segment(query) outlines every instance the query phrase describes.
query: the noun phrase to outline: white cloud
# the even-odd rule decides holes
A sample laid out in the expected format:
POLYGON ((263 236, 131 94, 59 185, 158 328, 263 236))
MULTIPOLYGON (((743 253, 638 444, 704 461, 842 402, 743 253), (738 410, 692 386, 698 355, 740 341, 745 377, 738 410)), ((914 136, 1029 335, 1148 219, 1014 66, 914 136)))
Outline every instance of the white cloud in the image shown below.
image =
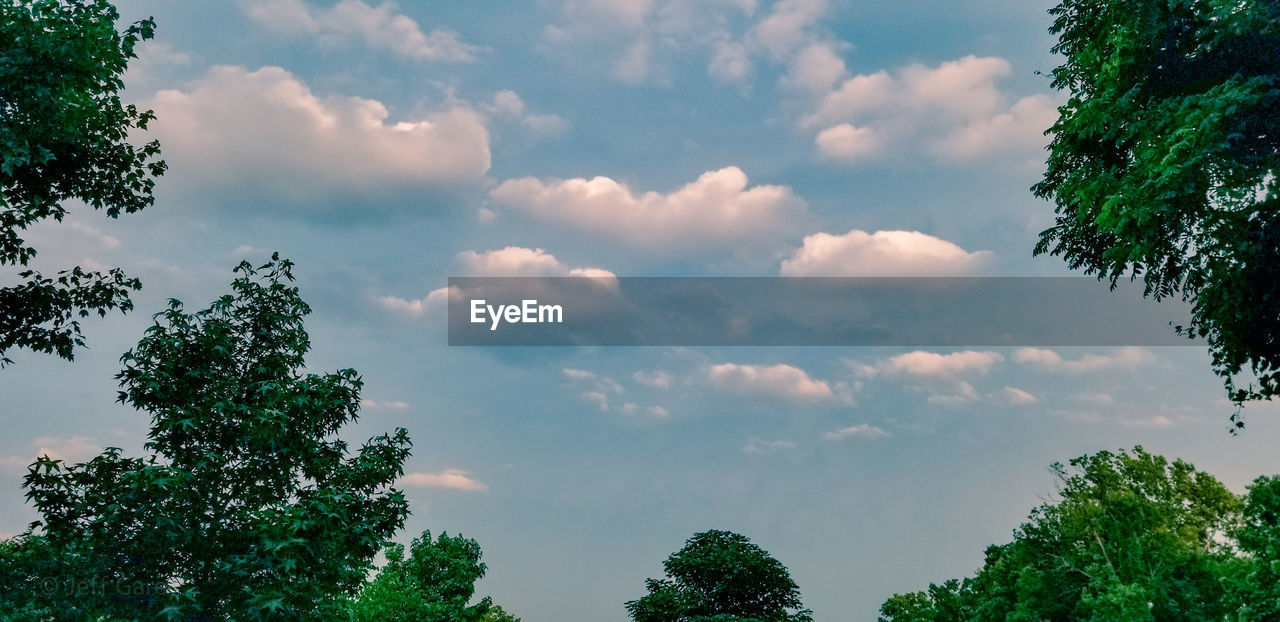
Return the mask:
POLYGON ((411 60, 464 62, 473 60, 480 48, 463 42, 457 33, 446 29, 434 29, 424 34, 418 22, 397 11, 396 5, 389 2, 374 7, 360 0, 342 0, 330 8, 313 8, 302 0, 252 0, 244 3, 249 18, 276 33, 313 36, 325 43, 347 43, 356 41, 372 49, 384 50, 411 60))
POLYGON ((786 186, 762 185, 750 187, 745 173, 736 166, 705 173, 696 180, 670 193, 649 191, 638 194, 626 185, 607 177, 541 180, 530 177, 505 181, 490 193, 490 199, 539 220, 611 239, 631 246, 652 249, 697 249, 716 244, 736 244, 773 238, 789 229, 797 216, 804 211, 805 203, 786 186))
POLYGON ((943 139, 935 146, 937 153, 946 159, 956 161, 996 154, 1008 154, 1031 153, 1046 146, 1049 140, 1043 135, 1058 119, 1057 107, 1047 95, 1036 95, 1019 99, 1008 111, 998 113, 988 118, 981 118, 969 123, 943 139))
POLYGON ((796 403, 851 403, 851 398, 846 388, 832 385, 826 381, 813 379, 805 370, 787 364, 765 365, 744 365, 726 363, 710 366, 708 378, 712 386, 727 393, 742 396, 766 397, 796 403))
POLYGON ((834 84, 847 76, 846 66, 837 49, 836 43, 828 42, 815 42, 805 46, 796 53, 789 62, 788 71, 784 79, 787 86, 809 93, 818 94, 829 92, 834 84))
POLYGON ((833 441, 841 441, 853 438, 873 439, 882 438, 886 438, 891 436, 888 432, 878 427, 864 423, 853 426, 828 432, 824 435, 826 439, 833 441))
POLYGON ((371 190, 390 185, 452 185, 480 181, 490 165, 489 136, 480 113, 461 106, 432 113, 417 121, 388 122, 389 112, 381 102, 358 97, 316 96, 305 84, 281 67, 266 67, 253 71, 237 66, 217 66, 183 90, 162 90, 144 105, 156 110, 155 133, 165 147, 165 159, 188 180, 204 187, 258 186, 286 197, 313 197, 332 190, 371 190))
POLYGON ((1026 391, 1014 387, 1006 386, 997 393, 996 398, 1006 404, 1016 406, 1036 404, 1039 400, 1032 394, 1026 391))
POLYGON ((664 407, 655 405, 648 408, 648 412, 655 417, 664 418, 669 416, 668 410, 664 407))
POLYGON ((1121 370, 1135 369, 1154 362, 1155 358, 1148 350, 1135 347, 1126 347, 1117 349, 1108 355, 1087 353, 1074 360, 1064 358, 1054 350, 1035 348, 1022 348, 1014 352, 1012 358, 1018 363, 1051 371, 1078 373, 1094 371, 1121 370))
POLYGON ((715 44, 713 56, 707 67, 707 73, 716 82, 728 84, 740 84, 745 82, 751 73, 752 65, 747 48, 741 44, 731 41, 723 41, 715 44))
POLYGON ((637 371, 632 376, 635 381, 641 384, 655 388, 665 389, 669 388, 672 378, 671 374, 660 370, 656 370, 651 372, 637 371))
POLYGON ((841 123, 822 130, 815 136, 814 143, 820 156, 826 159, 854 162, 871 159, 880 155, 884 146, 876 131, 869 127, 856 127, 848 123, 841 123))
POLYGON ((743 452, 749 454, 766 454, 793 449, 797 446, 794 442, 783 440, 774 440, 770 441, 758 438, 751 438, 742 449, 743 452))
POLYGON ((489 489, 486 485, 472 477, 468 471, 454 469, 447 469, 436 473, 424 472, 407 473, 398 480, 397 484, 405 487, 442 488, 472 492, 484 492, 489 489))
POLYGON ((607 395, 601 391, 586 391, 579 394, 579 399, 595 405, 601 411, 609 411, 609 400, 607 395))
POLYGON ((781 275, 786 276, 947 276, 972 273, 981 267, 992 254, 988 251, 970 252, 951 242, 916 231, 879 231, 872 233, 854 229, 845 234, 816 233, 805 237, 802 246, 781 263, 781 275))
POLYGON ((814 38, 812 29, 827 12, 827 0, 781 0, 773 5, 771 13, 756 25, 752 33, 752 38, 760 45, 776 60, 784 60, 799 48, 814 38))
POLYGON ((834 84, 815 99, 810 112, 799 119, 799 127, 819 130, 814 143, 822 157, 854 163, 889 155, 890 148, 897 154, 926 155, 946 161, 966 161, 987 157, 1029 157, 1049 142, 1043 135, 1057 117, 1056 107, 1047 95, 1014 98, 997 85, 1012 73, 1012 65, 1003 58, 969 56, 931 66, 916 64, 896 69, 844 77, 843 64, 829 57, 813 65, 820 68, 789 78, 813 93, 820 92, 819 83, 834 84))
POLYGON ((361 406, 368 409, 380 409, 400 411, 408 409, 410 405, 406 402, 400 401, 389 401, 361 400, 361 406))
POLYGON ((670 59, 704 51, 714 55, 707 73, 734 81, 746 69, 739 63, 746 62, 745 56, 719 46, 730 38, 728 23, 734 15, 752 13, 755 0, 565 0, 561 3, 557 22, 545 28, 545 38, 552 52, 560 52, 566 63, 585 64, 592 69, 606 71, 612 79, 628 84, 665 83, 665 64, 670 59))
POLYGON ((526 105, 517 93, 509 90, 503 90, 496 93, 491 104, 485 105, 485 110, 492 116, 518 123, 536 136, 542 137, 555 135, 564 132, 568 127, 568 122, 554 114, 534 114, 529 112, 526 105))
MULTIPOLYGON (((455 261, 459 276, 490 277, 581 277, 596 279, 602 285, 616 286, 616 277, 611 271, 592 267, 570 267, 542 248, 509 247, 482 252, 468 250, 456 254, 455 261)), ((392 296, 379 297, 378 302, 384 309, 404 315, 419 317, 438 309, 443 309, 451 298, 456 299, 464 294, 457 288, 442 287, 431 291, 422 299, 408 299, 392 296)))
POLYGON ((994 364, 1003 360, 1003 356, 995 352, 983 351, 965 351, 943 354, 919 350, 893 356, 879 362, 873 367, 862 366, 863 375, 874 375, 878 373, 893 375, 903 374, 918 377, 948 378, 967 373, 986 374, 994 364))

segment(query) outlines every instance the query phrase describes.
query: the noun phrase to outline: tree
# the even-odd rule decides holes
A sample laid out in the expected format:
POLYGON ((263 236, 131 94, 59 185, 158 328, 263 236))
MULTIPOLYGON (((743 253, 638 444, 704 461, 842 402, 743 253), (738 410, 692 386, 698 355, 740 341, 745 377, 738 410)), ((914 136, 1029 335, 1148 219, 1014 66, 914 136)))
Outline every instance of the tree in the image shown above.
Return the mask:
POLYGON ((26 539, 46 550, 32 575, 48 586, 41 604, 61 620, 88 614, 126 618, 233 619, 330 619, 346 615, 345 597, 359 590, 378 550, 403 525, 408 502, 392 485, 409 453, 410 442, 404 429, 369 440, 353 454, 338 431, 358 418, 362 381, 353 369, 324 374, 303 373, 304 356, 311 346, 302 321, 310 310, 292 283, 291 263, 276 256, 257 269, 242 261, 231 291, 200 311, 189 313, 174 299, 134 349, 122 356, 119 401, 152 415, 146 458, 127 458, 115 447, 84 464, 69 465, 42 456, 30 468, 23 486, 40 516, 26 539))
MULTIPOLYGON (((957 622, 965 620, 1112 620, 1129 621, 1220 620, 1240 609, 1227 581, 1255 560, 1235 556, 1230 538, 1245 504, 1213 477, 1182 461, 1169 462, 1138 447, 1131 452, 1102 452, 1072 460, 1069 468, 1057 463, 1051 468, 1060 482, 1060 502, 1042 504, 1015 533, 1012 543, 987 548, 984 566, 973 578, 931 587, 927 592, 894 596, 881 607, 882 622, 957 622)), ((1274 547, 1280 540, 1268 539, 1274 547)))
MULTIPOLYGON (((113 218, 153 205, 154 179, 166 171, 156 141, 134 146, 128 139, 137 131, 146 129, 154 114, 120 102, 121 78, 138 42, 153 37, 155 23, 148 18, 117 32, 118 13, 107 0, 37 0, 28 2, 0 1, 0 266, 27 266, 38 252, 22 239, 23 231, 46 219, 60 221, 67 215, 66 201, 79 200, 113 218)), ((117 269, 100 272, 73 267, 50 278, 30 269, 19 272, 20 284, 0 288, 0 366, 12 362, 5 355, 12 348, 24 348, 72 360, 75 348, 84 345, 78 318, 133 309, 129 292, 139 290, 140 282, 117 269)))
POLYGON ((475 540, 443 533, 435 541, 428 530, 410 544, 409 557, 405 558, 403 545, 392 543, 386 550, 387 564, 361 593, 354 606, 355 619, 372 621, 398 621, 478 622, 512 620, 486 596, 473 605, 469 605, 475 593, 475 582, 484 577, 487 568, 483 562, 481 548, 475 540))
POLYGON ((646 580, 647 596, 625 604, 635 622, 812 622, 811 612, 803 607, 798 587, 782 564, 744 536, 726 531, 713 530, 696 534, 687 541, 684 547, 664 560, 666 578, 646 580))
MULTIPOLYGON (((1070 94, 1054 127, 1045 177, 1033 189, 1036 195, 1056 202, 1055 226, 1043 232, 1034 253, 1061 255, 1071 267, 1116 283, 1126 276, 1143 279, 1146 294, 1157 299, 1179 296, 1192 303, 1192 315, 1179 333, 1207 339, 1214 367, 1233 403, 1269 399, 1280 393, 1280 179, 1276 174, 1280 156, 1280 3, 1274 0, 1064 0, 1049 12, 1056 17, 1051 30, 1060 40, 1053 50, 1066 60, 1052 72, 1053 86, 1070 94), (1247 372, 1255 377, 1242 387, 1236 379, 1247 372)), ((1238 408, 1231 420, 1243 426, 1238 408)))
POLYGON ((481 617, 481 622, 521 622, 520 618, 510 614, 498 605, 494 605, 485 615, 481 617))

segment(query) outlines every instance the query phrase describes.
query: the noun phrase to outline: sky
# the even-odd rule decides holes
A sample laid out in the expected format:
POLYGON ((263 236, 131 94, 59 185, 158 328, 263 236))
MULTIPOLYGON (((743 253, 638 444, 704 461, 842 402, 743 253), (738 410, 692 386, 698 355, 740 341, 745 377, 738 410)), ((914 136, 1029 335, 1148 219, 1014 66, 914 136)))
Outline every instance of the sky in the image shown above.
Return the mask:
POLYGON ((36 454, 84 461, 110 445, 141 453, 149 416, 114 403, 118 362, 171 297, 200 309, 225 291, 239 260, 264 261, 275 250, 294 261, 303 297, 312 305, 310 370, 356 368, 365 379, 363 416, 344 436, 356 441, 402 425, 415 441, 402 481, 413 511, 399 539, 444 531, 478 539, 490 569, 478 589, 527 622, 619 621, 667 556, 698 530, 729 529, 748 536, 788 566, 816 620, 873 620, 886 597, 975 571, 986 545, 1005 541, 1032 507, 1054 497, 1049 464, 1099 450, 1134 446, 1188 459, 1240 492, 1255 476, 1280 472, 1278 408, 1250 406, 1242 435, 1228 434, 1229 406, 1202 346, 1147 348, 463 348, 446 346, 443 292, 448 276, 1071 276, 1060 259, 1031 256, 1039 232, 1052 223, 1052 206, 1032 196, 1061 94, 1053 91, 1049 3, 1038 0, 899 0, 543 0, 527 3, 241 0, 234 2, 120 0, 123 21, 155 16, 158 32, 128 69, 126 98, 157 113, 152 130, 169 165, 152 208, 115 220, 75 204, 67 221, 31 230, 39 268, 119 266, 144 282, 133 313, 84 322, 89 347, 72 363, 19 351, 0 377, 0 536, 20 533, 35 516, 22 498, 21 476, 36 454))

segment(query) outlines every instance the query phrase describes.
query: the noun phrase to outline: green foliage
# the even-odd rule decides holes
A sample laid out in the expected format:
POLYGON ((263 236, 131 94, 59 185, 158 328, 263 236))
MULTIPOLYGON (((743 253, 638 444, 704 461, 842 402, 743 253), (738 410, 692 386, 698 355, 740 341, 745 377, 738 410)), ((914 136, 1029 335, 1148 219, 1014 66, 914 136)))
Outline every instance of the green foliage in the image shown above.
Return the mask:
POLYGON ((403 494, 391 487, 410 451, 405 430, 373 438, 352 454, 338 430, 357 419, 361 381, 353 369, 318 375, 302 372, 309 341, 302 320, 310 311, 292 284, 291 262, 274 257, 258 269, 241 262, 232 289, 205 310, 189 313, 173 300, 133 350, 122 356, 119 401, 152 415, 146 458, 126 458, 114 447, 85 464, 68 465, 41 456, 30 468, 23 486, 41 518, 18 546, 27 550, 16 580, 43 584, 22 607, 52 611, 56 619, 75 619, 86 614, 135 618, 274 620, 330 619, 347 615, 344 596, 361 588, 376 552, 402 525, 408 509, 403 494))
MULTIPOLYGON (((37 252, 21 238, 24 230, 45 219, 62 220, 67 213, 64 202, 77 199, 113 218, 151 206, 154 179, 166 171, 155 140, 140 146, 129 143, 130 132, 146 129, 154 114, 120 102, 121 78, 138 42, 153 37, 155 23, 148 19, 116 31, 117 11, 107 0, 39 0, 28 2, 0 1, 0 266, 26 266, 37 252)), ((84 344, 77 318, 133 309, 129 294, 141 284, 118 269, 95 273, 75 267, 48 278, 30 269, 20 272, 21 285, 0 289, 0 366, 11 361, 4 355, 10 348, 24 348, 72 359, 75 348, 84 344)))
POLYGON ((477 622, 516 620, 492 604, 487 596, 474 605, 468 605, 475 593, 474 583, 485 575, 486 569, 479 544, 474 540, 442 533, 434 542, 428 530, 410 544, 409 557, 405 558, 403 545, 392 543, 386 551, 387 564, 361 593, 353 608, 355 619, 368 622, 387 621, 477 622))
POLYGON ((1193 303, 1192 318, 1179 332, 1208 340, 1214 367, 1234 403, 1270 398, 1280 392, 1280 186, 1276 174, 1280 151, 1280 5, 1275 0, 1064 0, 1051 11, 1059 41, 1054 51, 1066 59, 1052 74, 1055 87, 1070 93, 1055 126, 1045 178, 1033 189, 1038 196, 1056 201, 1056 225, 1042 233, 1036 252, 1063 256, 1071 267, 1115 282, 1127 275, 1144 278, 1147 294, 1156 298, 1179 295, 1193 303), (1235 378, 1247 371, 1256 379, 1240 388, 1235 378))
POLYGON ((687 541, 684 547, 664 560, 666 578, 646 580, 647 596, 625 604, 635 622, 812 622, 811 612, 803 608, 798 587, 784 566, 744 536, 731 532, 714 530, 696 534, 687 541))
POLYGON ((500 605, 494 605, 485 615, 480 618, 482 622, 521 622, 520 618, 514 616, 505 611, 500 605))
MULTIPOLYGON (((1254 558, 1236 555, 1230 538, 1242 516, 1263 515, 1255 524, 1275 526, 1274 514, 1266 514, 1252 497, 1244 502, 1209 475, 1182 461, 1169 462, 1138 447, 1131 452, 1102 452, 1051 467, 1061 484, 1060 501, 1036 507, 1008 544, 988 548, 984 567, 972 578, 931 587, 925 592, 894 596, 881 607, 881 620, 888 622, 933 622, 971 620, 1063 620, 1126 621, 1221 620, 1244 611, 1239 603, 1253 602, 1256 595, 1233 587, 1234 578, 1257 563, 1254 558)), ((1279 532, 1260 527, 1258 541, 1280 547, 1279 532)), ((1259 497, 1270 492, 1254 485, 1259 497)))

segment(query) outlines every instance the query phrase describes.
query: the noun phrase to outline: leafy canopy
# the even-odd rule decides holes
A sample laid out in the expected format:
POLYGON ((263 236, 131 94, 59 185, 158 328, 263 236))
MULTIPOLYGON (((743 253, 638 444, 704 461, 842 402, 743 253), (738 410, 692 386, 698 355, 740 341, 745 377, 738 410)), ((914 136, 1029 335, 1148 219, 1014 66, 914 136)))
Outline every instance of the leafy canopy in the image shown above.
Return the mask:
MULTIPOLYGON (((1060 38, 1053 50, 1066 60, 1052 72, 1054 86, 1070 94, 1054 127, 1046 174, 1033 192, 1056 203, 1055 226, 1043 232, 1035 252, 1062 256, 1071 267, 1115 282, 1127 275, 1144 280, 1147 294, 1156 298, 1179 295, 1193 304, 1192 316, 1180 333, 1207 339, 1214 368, 1235 404, 1271 398, 1280 392, 1280 188, 1276 173, 1280 158, 1280 3, 1275 0, 1064 0, 1049 12, 1056 18, 1050 31, 1060 38), (1255 378, 1241 387, 1236 378, 1249 373, 1255 378)), ((1231 419, 1242 426, 1238 411, 1231 419)))
POLYGON ((663 565, 667 576, 663 579, 647 579, 648 595, 625 604, 635 622, 812 622, 811 612, 803 608, 798 587, 782 564, 744 536, 732 532, 712 530, 696 534, 688 540, 683 548, 666 559, 663 565))
POLYGON ((446 622, 488 622, 519 621, 493 605, 490 598, 486 596, 473 605, 469 604, 475 593, 475 582, 484 577, 486 570, 479 544, 474 540, 442 533, 436 540, 429 531, 412 541, 407 559, 403 545, 394 542, 386 550, 387 564, 361 593, 353 608, 356 620, 379 621, 411 621, 428 620, 446 622))
POLYGON ((358 418, 362 381, 353 369, 318 375, 302 371, 310 342, 302 321, 310 310, 292 283, 292 264, 275 256, 263 266, 240 263, 231 291, 200 311, 188 312, 174 299, 134 349, 122 356, 119 401, 152 415, 146 458, 127 458, 115 447, 84 464, 69 465, 42 456, 30 468, 24 486, 40 517, 22 543, 37 552, 30 572, 13 580, 57 587, 19 594, 24 607, 66 620, 81 612, 130 618, 223 619, 331 619, 347 613, 345 597, 361 588, 375 555, 404 522, 408 502, 392 485, 411 449, 405 430, 373 438, 353 452, 337 433, 358 418), (120 585, 143 596, 123 600, 117 593, 120 585))
MULTIPOLYGON (((107 0, 39 0, 22 2, 0 1, 0 268, 26 266, 38 253, 21 236, 30 226, 47 219, 61 221, 67 214, 66 201, 78 200, 114 218, 152 205, 155 179, 166 171, 155 140, 137 146, 127 141, 132 130, 144 130, 155 115, 121 103, 122 76, 138 42, 154 36, 154 22, 149 19, 132 24, 122 32, 116 31, 117 11, 107 0)), ((140 289, 140 282, 115 268, 101 273, 74 266, 50 277, 28 269, 17 273, 17 285, 0 288, 0 365, 12 362, 4 355, 12 348, 24 348, 72 360, 75 348, 84 345, 78 318, 132 309, 130 292, 140 289)))
POLYGON ((881 606, 882 622, 922 622, 1079 620, 1137 622, 1196 620, 1274 620, 1280 615, 1280 477, 1258 477, 1243 498, 1233 494, 1213 477, 1182 461, 1170 462, 1139 447, 1130 452, 1100 452, 1051 467, 1060 482, 1060 500, 1036 507, 1008 544, 988 547, 984 566, 971 578, 932 585, 925 591, 895 595, 881 606))

